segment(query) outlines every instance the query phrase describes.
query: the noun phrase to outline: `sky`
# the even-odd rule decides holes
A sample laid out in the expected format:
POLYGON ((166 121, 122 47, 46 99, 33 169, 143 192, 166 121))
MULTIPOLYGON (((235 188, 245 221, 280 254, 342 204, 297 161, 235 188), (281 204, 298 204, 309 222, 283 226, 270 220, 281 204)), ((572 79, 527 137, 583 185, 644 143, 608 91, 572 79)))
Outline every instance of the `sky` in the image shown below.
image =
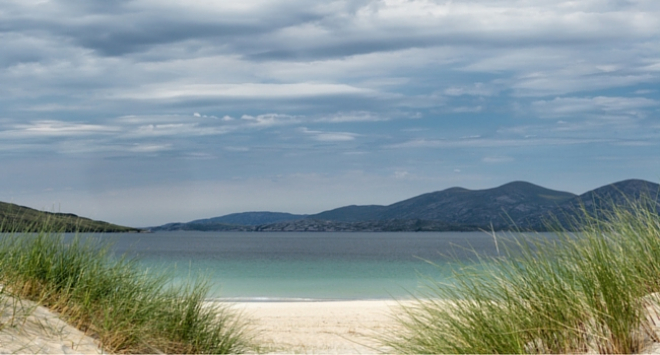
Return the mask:
POLYGON ((312 213, 352 204, 389 204, 427 192, 459 186, 471 189, 492 188, 517 179, 576 194, 631 177, 660 183, 660 2, 656 0, 440 0, 329 0, 325 1, 275 0, 0 0, 0 200, 47 211, 65 212, 130 226, 143 227, 249 211, 312 213))

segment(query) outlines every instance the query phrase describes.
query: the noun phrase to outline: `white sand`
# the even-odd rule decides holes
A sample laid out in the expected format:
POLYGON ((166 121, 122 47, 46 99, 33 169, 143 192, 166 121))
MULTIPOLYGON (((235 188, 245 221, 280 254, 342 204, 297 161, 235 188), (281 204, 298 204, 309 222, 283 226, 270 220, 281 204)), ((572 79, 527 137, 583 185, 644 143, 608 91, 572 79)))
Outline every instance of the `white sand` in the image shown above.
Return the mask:
POLYGON ((62 321, 57 315, 42 307, 30 301, 20 300, 0 295, 0 354, 98 354, 103 353, 93 339, 85 335, 78 330, 62 321))
MULTIPOLYGON (((252 329, 257 333, 255 341, 261 346, 259 353, 356 354, 371 354, 387 351, 374 338, 387 333, 396 326, 393 317, 398 305, 396 301, 347 301, 327 302, 250 302, 228 303, 232 308, 250 320, 252 329)), ((0 299, 0 354, 20 353, 43 354, 97 354, 102 353, 94 340, 61 320, 57 315, 29 301, 17 301, 6 297, 0 299)))
POLYGON ((258 333, 257 342, 263 346, 263 351, 274 353, 342 354, 366 354, 387 351, 373 338, 385 334, 397 325, 392 316, 398 307, 397 301, 374 301, 284 302, 254 302, 234 303, 233 308, 242 312, 252 320, 253 327, 258 333))

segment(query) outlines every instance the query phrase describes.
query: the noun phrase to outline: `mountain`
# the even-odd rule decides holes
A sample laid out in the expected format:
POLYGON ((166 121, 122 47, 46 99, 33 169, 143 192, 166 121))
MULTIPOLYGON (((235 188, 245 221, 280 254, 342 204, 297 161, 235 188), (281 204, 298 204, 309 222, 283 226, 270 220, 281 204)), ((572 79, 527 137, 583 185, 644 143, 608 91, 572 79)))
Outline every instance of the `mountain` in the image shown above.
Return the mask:
POLYGON ((149 228, 150 230, 155 231, 192 230, 207 231, 249 231, 254 229, 250 227, 304 219, 308 215, 299 215, 287 213, 273 212, 262 212, 252 212, 236 213, 212 218, 195 220, 187 223, 171 223, 156 227, 149 228))
POLYGON ((241 225, 254 226, 266 224, 303 219, 308 215, 299 215, 287 213, 271 212, 245 212, 243 213, 237 213, 206 219, 195 220, 188 223, 199 224, 218 224, 241 225))
POLYGON ((558 222, 565 227, 571 227, 570 221, 581 215, 583 210, 593 211, 595 206, 606 209, 609 204, 623 205, 627 200, 638 200, 642 196, 650 196, 660 208, 660 185, 641 180, 625 180, 590 191, 578 196, 572 193, 548 189, 528 182, 516 181, 492 189, 473 190, 457 187, 425 194, 385 206, 380 205, 346 206, 310 215, 297 215, 267 212, 252 212, 235 214, 203 220, 165 225, 151 230, 230 230, 253 231, 442 231, 498 230, 517 229, 543 231, 549 229, 548 222, 558 222))
POLYGON ((540 215, 577 196, 571 193, 547 189, 530 183, 517 181, 506 184, 496 188, 481 190, 470 190, 456 187, 440 191, 425 194, 387 206, 348 206, 308 216, 313 219, 349 222, 398 219, 403 220, 415 220, 438 221, 458 225, 478 226, 482 228, 489 227, 492 223, 494 228, 499 229, 521 222, 529 215, 540 215))
POLYGON ((576 219, 579 221, 585 214, 592 215, 599 213, 603 218, 603 212, 611 211, 614 206, 624 206, 636 203, 640 203, 645 206, 660 211, 660 185, 646 181, 637 179, 629 179, 594 189, 578 196, 554 208, 547 213, 539 215, 530 215, 528 218, 529 226, 537 225, 549 222, 554 225, 569 228, 576 223, 576 219))
POLYGON ((34 209, 9 203, 0 202, 0 232, 38 232, 43 230, 47 231, 62 232, 139 232, 143 230, 134 228, 121 226, 101 221, 97 221, 71 214, 61 213, 42 212, 34 209))
POLYGON ((617 205, 624 205, 632 201, 638 201, 641 199, 649 199, 647 202, 655 203, 656 205, 660 204, 660 185, 642 180, 634 179, 630 179, 607 185, 585 193, 561 206, 562 209, 576 209, 583 205, 586 209, 591 210, 596 206, 603 208, 610 207, 612 204, 617 205))

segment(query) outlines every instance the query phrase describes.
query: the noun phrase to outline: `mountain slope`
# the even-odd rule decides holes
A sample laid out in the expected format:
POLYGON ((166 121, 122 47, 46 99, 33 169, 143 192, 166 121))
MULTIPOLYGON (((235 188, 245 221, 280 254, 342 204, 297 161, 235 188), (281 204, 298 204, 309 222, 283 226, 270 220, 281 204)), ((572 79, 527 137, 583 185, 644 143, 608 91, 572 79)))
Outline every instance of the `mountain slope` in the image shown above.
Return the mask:
POLYGON ((141 230, 134 228, 121 226, 101 221, 97 221, 71 214, 44 212, 30 208, 9 203, 0 202, 0 232, 37 232, 43 230, 58 232, 138 232, 141 230))
POLYGON ((510 224, 521 222, 529 215, 542 214, 577 196, 567 192, 551 190, 526 182, 513 182, 495 188, 482 190, 470 190, 456 187, 436 192, 428 193, 387 206, 348 206, 309 216, 311 219, 328 220, 344 222, 371 221, 381 221, 395 219, 437 221, 457 225, 467 225, 485 227, 489 227, 492 223, 494 227, 499 229, 510 224))
POLYGON ((387 206, 373 205, 360 206, 352 205, 350 206, 342 207, 335 209, 308 216, 308 219, 346 222, 370 221, 382 219, 380 218, 381 214, 387 210, 387 206))
POLYGON ((655 202, 657 206, 660 202, 660 185, 643 180, 633 179, 629 179, 601 187, 587 192, 568 202, 561 206, 562 209, 575 209, 583 206, 588 209, 593 209, 594 206, 607 207, 612 204, 619 205, 624 205, 632 201, 637 201, 641 198, 647 198, 655 202))
POLYGON ((241 225, 252 226, 275 223, 302 219, 308 216, 306 215, 299 215, 287 213, 273 212, 267 212, 262 211, 258 212, 252 212, 236 213, 212 218, 196 220, 189 222, 195 224, 218 224, 241 225))
POLYGON ((530 215, 528 218, 529 226, 534 226, 549 223, 558 227, 571 228, 586 214, 593 215, 601 211, 611 211, 613 206, 620 207, 636 203, 641 203, 647 207, 654 208, 660 212, 660 185, 643 180, 635 179, 629 179, 600 187, 580 195, 558 206, 544 214, 540 215, 530 215))

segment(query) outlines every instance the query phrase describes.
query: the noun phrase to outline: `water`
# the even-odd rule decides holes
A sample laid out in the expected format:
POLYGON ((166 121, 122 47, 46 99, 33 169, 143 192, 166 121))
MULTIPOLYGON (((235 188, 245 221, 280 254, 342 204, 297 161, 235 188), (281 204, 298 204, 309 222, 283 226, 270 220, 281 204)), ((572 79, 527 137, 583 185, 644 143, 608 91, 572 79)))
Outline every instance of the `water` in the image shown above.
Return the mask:
POLYGON ((175 282, 183 282, 201 274, 213 284, 208 297, 241 300, 271 300, 383 299, 406 298, 418 294, 426 276, 440 281, 447 279, 453 269, 464 263, 472 263, 476 252, 482 255, 496 255, 495 244, 492 236, 478 232, 463 233, 457 232, 422 233, 258 233, 236 232, 159 232, 148 234, 98 234, 89 236, 110 241, 116 255, 126 254, 139 260, 140 265, 155 271, 169 270, 173 273, 175 282))

